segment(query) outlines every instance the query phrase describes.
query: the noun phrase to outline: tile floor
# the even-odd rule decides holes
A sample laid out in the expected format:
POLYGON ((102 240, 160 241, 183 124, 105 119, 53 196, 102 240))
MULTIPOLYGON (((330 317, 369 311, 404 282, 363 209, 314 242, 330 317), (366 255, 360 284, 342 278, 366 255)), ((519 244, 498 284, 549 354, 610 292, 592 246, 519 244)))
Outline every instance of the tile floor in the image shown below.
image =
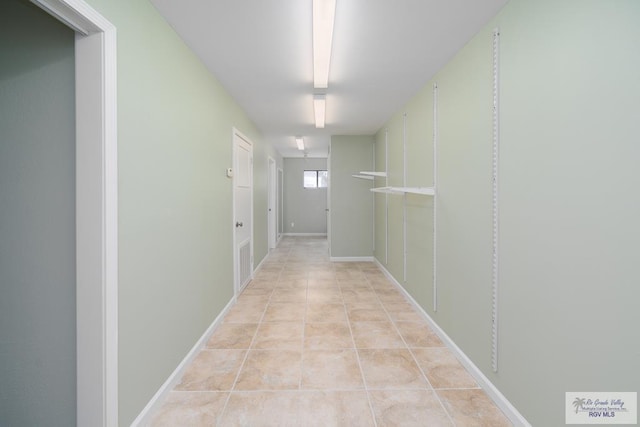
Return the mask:
POLYGON ((273 251, 200 353, 186 370, 179 384, 168 395, 152 421, 151 426, 509 426, 509 422, 421 317, 373 263, 335 263, 328 260, 326 238, 286 237, 273 251))

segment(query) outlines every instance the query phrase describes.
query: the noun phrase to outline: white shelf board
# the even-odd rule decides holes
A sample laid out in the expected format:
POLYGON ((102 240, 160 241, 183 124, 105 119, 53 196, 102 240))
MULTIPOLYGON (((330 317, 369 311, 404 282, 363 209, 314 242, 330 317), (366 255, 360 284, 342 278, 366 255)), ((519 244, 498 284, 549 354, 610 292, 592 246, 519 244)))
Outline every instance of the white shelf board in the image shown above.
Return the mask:
POLYGON ((367 171, 360 171, 359 174, 364 175, 372 176, 377 177, 387 177, 387 173, 385 172, 367 171))
POLYGON ((371 191, 374 192, 392 194, 403 194, 405 193, 401 191, 400 192, 399 187, 378 187, 376 188, 372 188, 371 191))
POLYGON ((435 189, 432 187, 379 187, 377 188, 372 188, 371 191, 374 192, 393 194, 413 194, 428 195, 435 196, 435 189))
POLYGON ((353 174, 352 177, 362 179, 374 181, 374 177, 373 176, 361 175, 357 174, 353 174))

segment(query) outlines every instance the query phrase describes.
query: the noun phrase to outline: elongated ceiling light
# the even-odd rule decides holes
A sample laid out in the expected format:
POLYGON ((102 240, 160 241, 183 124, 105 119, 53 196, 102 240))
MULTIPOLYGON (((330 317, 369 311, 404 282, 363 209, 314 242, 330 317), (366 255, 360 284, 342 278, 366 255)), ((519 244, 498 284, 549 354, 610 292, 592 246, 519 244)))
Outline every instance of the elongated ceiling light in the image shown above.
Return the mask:
POLYGON ((296 137, 295 139, 297 146, 298 150, 303 151, 304 151, 304 142, 302 137, 296 137))
POLYGON ((314 69, 314 89, 326 89, 328 85, 329 70, 334 22, 335 14, 336 0, 313 0, 313 47, 314 69))
POLYGON ((315 126, 317 128, 325 128, 325 117, 326 103, 326 99, 324 95, 314 95, 314 104, 315 126))

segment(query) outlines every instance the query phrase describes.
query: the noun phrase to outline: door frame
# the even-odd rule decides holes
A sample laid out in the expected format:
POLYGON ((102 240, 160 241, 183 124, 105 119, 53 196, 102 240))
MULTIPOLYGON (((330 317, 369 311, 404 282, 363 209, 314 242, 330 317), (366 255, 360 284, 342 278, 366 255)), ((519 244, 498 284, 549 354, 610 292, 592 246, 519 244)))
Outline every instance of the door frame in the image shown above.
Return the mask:
POLYGON ((77 426, 118 426, 118 226, 117 121, 117 49, 116 28, 107 20, 82 0, 30 0, 75 31, 76 111, 76 266, 77 426))
POLYGON ((284 191, 283 189, 284 183, 283 169, 278 167, 277 172, 277 203, 278 207, 277 218, 277 243, 279 243, 282 237, 284 226, 284 220, 283 216, 284 208, 284 199, 283 195, 284 191))
POLYGON ((275 248, 277 244, 277 219, 278 215, 277 200, 277 182, 276 161, 270 156, 268 156, 268 187, 267 191, 268 197, 268 228, 267 226, 268 234, 268 250, 275 248))
POLYGON ((234 296, 237 297, 242 290, 238 275, 239 262, 238 257, 235 221, 236 221, 236 208, 235 185, 236 173, 235 169, 237 160, 236 155, 235 138, 237 137, 242 139, 251 145, 252 149, 251 156, 251 170, 250 211, 251 223, 250 232, 250 277, 253 278, 254 260, 254 182, 255 178, 254 173, 253 151, 254 145, 252 141, 237 129, 233 126, 232 131, 232 163, 234 170, 232 181, 232 219, 231 223, 233 240, 233 280, 234 296))

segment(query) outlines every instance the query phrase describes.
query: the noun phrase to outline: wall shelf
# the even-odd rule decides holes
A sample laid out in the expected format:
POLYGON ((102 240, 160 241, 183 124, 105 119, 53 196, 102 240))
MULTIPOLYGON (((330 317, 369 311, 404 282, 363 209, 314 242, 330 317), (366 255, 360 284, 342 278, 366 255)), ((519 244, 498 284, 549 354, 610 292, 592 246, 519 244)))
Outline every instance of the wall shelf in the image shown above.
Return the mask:
POLYGON ((370 180, 373 181, 375 177, 367 175, 353 174, 352 177, 360 179, 370 180))
POLYGON ((432 187, 379 187, 377 188, 372 188, 371 191, 374 192, 392 194, 401 194, 399 195, 408 194, 414 194, 434 196, 435 194, 435 189, 432 187))
POLYGON ((359 174, 362 175, 377 177, 387 177, 387 173, 385 172, 367 171, 360 171, 359 174))

